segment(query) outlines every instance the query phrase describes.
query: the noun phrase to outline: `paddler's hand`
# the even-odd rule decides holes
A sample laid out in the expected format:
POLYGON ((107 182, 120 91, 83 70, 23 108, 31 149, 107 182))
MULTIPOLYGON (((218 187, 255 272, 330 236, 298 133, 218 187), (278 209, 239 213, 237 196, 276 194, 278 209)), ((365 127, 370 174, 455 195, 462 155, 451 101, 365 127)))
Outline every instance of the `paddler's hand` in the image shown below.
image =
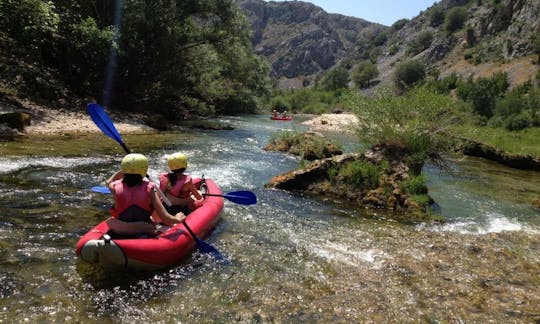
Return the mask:
POLYGON ((193 209, 193 210, 201 206, 203 206, 202 205, 204 201, 204 197, 203 197, 201 192, 199 191, 197 191, 197 193, 200 198, 198 200, 197 197, 193 194, 191 194, 190 197, 192 200, 191 205, 191 209, 193 209))
POLYGON ((177 217, 178 223, 179 223, 183 222, 186 218, 186 215, 182 212, 178 212, 180 213, 175 214, 176 219, 177 217))

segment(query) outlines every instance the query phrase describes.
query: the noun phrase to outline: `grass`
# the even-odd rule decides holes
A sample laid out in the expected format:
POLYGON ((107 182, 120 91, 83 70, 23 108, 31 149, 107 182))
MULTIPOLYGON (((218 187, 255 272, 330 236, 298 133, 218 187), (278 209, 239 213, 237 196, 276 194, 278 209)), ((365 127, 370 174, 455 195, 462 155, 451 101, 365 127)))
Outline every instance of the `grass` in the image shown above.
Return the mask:
POLYGON ((529 128, 521 131, 508 131, 502 128, 459 126, 452 127, 452 132, 459 136, 465 137, 488 145, 494 147, 507 153, 514 154, 529 155, 535 157, 540 158, 540 127, 529 128))

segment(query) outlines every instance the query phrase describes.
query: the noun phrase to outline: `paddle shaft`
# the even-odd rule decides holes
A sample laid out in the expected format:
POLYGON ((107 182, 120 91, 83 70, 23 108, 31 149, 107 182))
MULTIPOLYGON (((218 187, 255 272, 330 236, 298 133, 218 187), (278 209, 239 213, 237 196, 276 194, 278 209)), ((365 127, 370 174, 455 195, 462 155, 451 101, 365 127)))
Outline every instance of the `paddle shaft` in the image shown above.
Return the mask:
POLYGON ((182 222, 182 223, 188 231, 193 238, 197 241, 199 241, 198 237, 196 235, 187 224, 185 220, 183 221, 182 222))
POLYGON ((220 194, 214 194, 204 193, 201 195, 205 196, 209 196, 222 197, 226 197, 226 195, 220 194))
MULTIPOLYGON (((249 205, 256 204, 257 199, 255 195, 251 192, 247 191, 237 191, 224 194, 217 194, 203 193, 202 196, 209 196, 222 197, 227 199, 235 203, 243 205, 249 205)), ((96 186, 91 188, 92 191, 98 193, 109 194, 111 193, 109 187, 104 187, 96 186)))
MULTIPOLYGON (((87 107, 89 113, 96 126, 106 135, 120 144, 127 154, 131 153, 130 149, 124 144, 120 134, 116 129, 113 122, 110 119, 101 106, 95 103, 90 103, 87 107)), ((200 250, 205 253, 209 252, 213 254, 218 258, 223 258, 219 251, 209 244, 199 239, 192 231, 184 220, 182 223, 196 242, 200 250)), ((160 189, 159 185, 154 187, 169 207, 173 204, 170 201, 160 189)), ((150 179, 150 178, 147 174, 147 178, 150 179)))

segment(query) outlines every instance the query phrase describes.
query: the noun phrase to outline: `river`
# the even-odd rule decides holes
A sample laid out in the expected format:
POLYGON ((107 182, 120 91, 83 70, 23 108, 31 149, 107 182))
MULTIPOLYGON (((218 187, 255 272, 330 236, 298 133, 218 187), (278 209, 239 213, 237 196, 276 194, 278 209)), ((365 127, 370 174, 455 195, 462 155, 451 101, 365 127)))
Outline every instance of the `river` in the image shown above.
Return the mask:
MULTIPOLYGON (((299 159, 282 153, 262 151, 272 133, 284 129, 304 130, 302 126, 293 122, 270 121, 266 115, 221 118, 221 122, 234 126, 234 130, 181 131, 147 135, 123 135, 124 142, 134 151, 146 154, 150 160, 149 174, 155 179, 165 165, 165 155, 177 151, 185 152, 189 159, 188 173, 213 178, 223 191, 251 190, 259 197, 257 205, 245 206, 226 201, 220 223, 206 240, 231 260, 230 264, 219 263, 196 252, 180 266, 156 273, 104 273, 88 267, 75 259, 74 244, 92 226, 106 217, 111 196, 90 192, 89 188, 100 184, 118 168, 123 152, 119 145, 102 134, 23 139, 0 144, 0 322, 184 323, 353 322, 505 322, 534 323, 540 321, 540 212, 530 205, 533 199, 540 197, 540 173, 514 170, 481 159, 448 157, 448 172, 442 172, 430 165, 425 166, 429 190, 446 222, 439 225, 403 225, 385 217, 381 212, 356 209, 299 194, 263 188, 272 176, 298 167, 299 159)), ((346 136, 335 137, 349 150, 355 147, 346 136)))

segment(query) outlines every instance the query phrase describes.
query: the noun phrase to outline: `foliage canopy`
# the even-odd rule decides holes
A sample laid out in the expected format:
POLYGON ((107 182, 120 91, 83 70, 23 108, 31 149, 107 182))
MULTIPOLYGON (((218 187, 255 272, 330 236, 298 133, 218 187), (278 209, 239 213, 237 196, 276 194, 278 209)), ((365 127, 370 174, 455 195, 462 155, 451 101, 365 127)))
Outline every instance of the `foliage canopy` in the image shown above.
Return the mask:
MULTIPOLYGON (((54 78, 67 85, 68 90, 78 97, 93 97, 100 101, 109 101, 114 106, 132 111, 153 110, 168 116, 180 116, 188 114, 227 113, 251 112, 255 110, 255 98, 266 91, 268 68, 265 62, 253 54, 250 39, 250 27, 242 11, 231 0, 163 0, 151 1, 133 0, 119 1, 85 0, 74 1, 0 0, 0 39, 11 46, 7 47, 13 56, 22 58, 48 79, 54 78)), ((33 89, 21 89, 28 92, 33 89)))

